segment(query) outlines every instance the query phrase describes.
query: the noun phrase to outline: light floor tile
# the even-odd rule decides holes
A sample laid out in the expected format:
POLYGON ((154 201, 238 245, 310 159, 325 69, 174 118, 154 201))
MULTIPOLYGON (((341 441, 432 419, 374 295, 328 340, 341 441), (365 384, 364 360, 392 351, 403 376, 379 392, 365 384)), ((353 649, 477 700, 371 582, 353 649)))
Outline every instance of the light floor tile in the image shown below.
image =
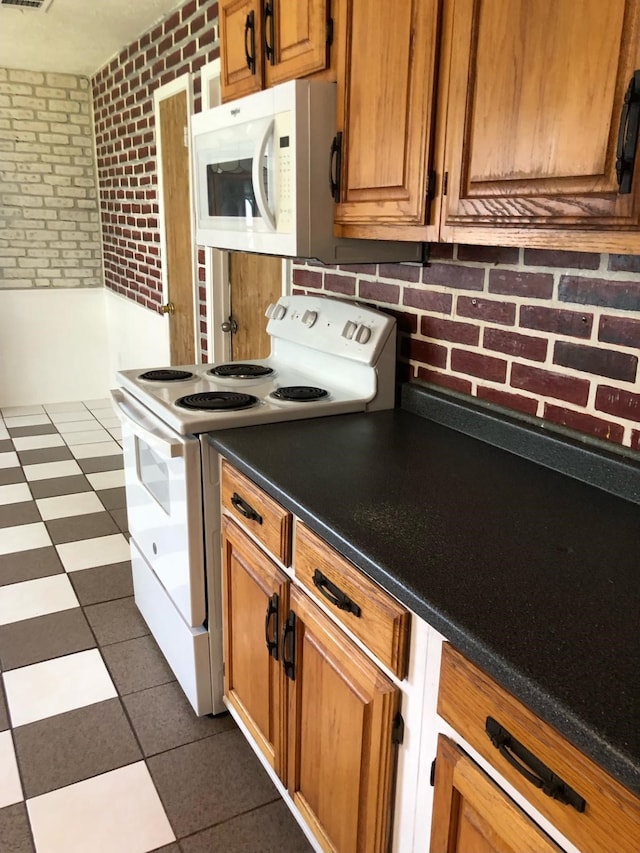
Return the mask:
POLYGON ((69 423, 90 421, 91 422, 95 421, 94 415, 85 408, 60 412, 50 413, 51 420, 57 425, 65 425, 69 423))
POLYGON ((13 728, 118 696, 116 690, 98 649, 90 649, 4 672, 5 693, 13 728))
POLYGON ((104 508, 97 495, 92 491, 44 498, 35 500, 43 520, 47 520, 82 515, 99 512, 103 512, 104 508))
POLYGON ((66 443, 70 446, 82 444, 90 444, 99 443, 107 441, 111 438, 109 434, 106 430, 100 428, 98 429, 92 429, 68 433, 65 436, 66 443))
POLYGON ((113 402, 111 398, 107 397, 108 398, 103 398, 91 400, 86 400, 82 401, 87 408, 91 410, 100 410, 109 409, 113 410, 114 406, 113 402))
POLYGON ((81 470, 77 463, 73 460, 64 460, 54 462, 25 465, 23 469, 26 479, 31 481, 57 478, 82 474, 81 470))
POLYGON ((2 421, 0 421, 0 440, 4 440, 8 438, 9 438, 9 434, 4 426, 2 421))
POLYGON ((19 437, 14 437, 13 442, 17 451, 21 451, 44 448, 55 447, 64 445, 64 439, 59 435, 54 433, 48 434, 19 437))
POLYGON ((0 505, 8 505, 21 502, 28 501, 32 499, 28 484, 24 483, 17 483, 1 486, 0 487, 0 505))
POLYGON ((33 426, 52 423, 44 411, 42 414, 38 414, 22 416, 17 416, 5 417, 5 426, 10 429, 16 427, 33 426))
POLYGON ((17 766, 11 730, 0 732, 0 809, 23 800, 23 793, 17 766))
POLYGON ((123 469, 95 473, 86 475, 93 488, 97 490, 121 487, 125 487, 125 475, 123 469))
POLYGON ((44 414, 45 411, 43 405, 33 405, 31 406, 20 406, 2 407, 1 410, 3 417, 26 416, 44 414))
POLYGON ((108 429, 115 427, 120 426, 121 422, 119 418, 114 413, 110 412, 103 416, 100 410, 95 412, 95 416, 101 425, 108 429))
POLYGON ((15 467, 19 466, 19 461, 17 455, 14 451, 7 451, 3 452, 0 452, 0 469, 15 467))
POLYGON ((38 853, 86 853, 91 850, 101 853, 142 853, 171 843, 175 837, 148 770, 144 762, 137 762, 126 766, 48 793, 27 801, 27 807, 38 853))
POLYGON ((63 413, 69 411, 77 411, 85 408, 81 402, 77 401, 64 401, 64 402, 44 404, 44 409, 49 413, 63 413))
POLYGON ((130 549, 126 538, 120 533, 107 536, 66 543, 56 546, 60 558, 66 571, 71 572, 125 561, 130 559, 130 549))
POLYGON ((123 450, 115 440, 110 440, 105 442, 98 442, 94 444, 76 445, 70 448, 74 456, 78 459, 91 458, 91 457, 112 455, 121 454, 123 450))
POLYGON ((77 420, 61 423, 57 423, 56 426, 61 435, 66 437, 67 436, 75 433, 99 430, 101 428, 97 421, 93 418, 90 420, 77 420))
POLYGON ((19 525, 0 529, 0 554, 10 554, 15 552, 19 552, 52 545, 51 540, 43 522, 34 522, 34 523, 19 525))
POLYGON ((66 574, 58 574, 11 584, 0 587, 0 625, 5 625, 36 617, 77 607, 79 603, 69 579, 66 574))
POLYGON ((122 443, 122 428, 118 426, 119 427, 110 427, 108 430, 111 436, 119 442, 122 443))

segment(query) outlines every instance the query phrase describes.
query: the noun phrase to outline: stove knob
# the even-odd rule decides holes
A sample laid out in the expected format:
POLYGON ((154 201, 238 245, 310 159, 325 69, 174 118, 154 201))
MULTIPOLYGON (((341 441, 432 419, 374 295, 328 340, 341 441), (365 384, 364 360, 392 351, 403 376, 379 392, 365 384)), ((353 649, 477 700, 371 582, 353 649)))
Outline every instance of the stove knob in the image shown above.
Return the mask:
POLYGON ((271 319, 273 315, 275 307, 275 304, 271 303, 272 304, 269 304, 265 312, 265 316, 269 319, 271 319))
POLYGON ((275 320, 280 320, 284 318, 287 312, 287 308, 284 306, 277 303, 274 307, 271 318, 275 320))
POLYGON ((355 335, 355 339, 358 343, 362 344, 366 344, 370 340, 371 334, 371 328, 364 325, 360 325, 357 330, 355 335))
POLYGON ((317 311, 308 310, 303 313, 301 320, 303 324, 310 328, 315 324, 318 315, 317 311))
POLYGON ((342 336, 349 340, 352 339, 357 328, 357 325, 351 321, 347 321, 344 328, 342 332, 342 336))

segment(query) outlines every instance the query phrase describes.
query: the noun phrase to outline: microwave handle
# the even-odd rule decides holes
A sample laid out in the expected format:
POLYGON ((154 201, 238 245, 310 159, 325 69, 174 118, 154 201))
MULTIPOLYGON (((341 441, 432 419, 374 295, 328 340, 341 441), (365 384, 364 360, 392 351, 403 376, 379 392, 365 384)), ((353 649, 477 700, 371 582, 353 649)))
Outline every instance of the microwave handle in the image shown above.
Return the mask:
POLYGON ((272 231, 276 231, 276 223, 274 214, 269 208, 261 174, 262 168, 261 164, 270 138, 273 133, 274 121, 270 120, 267 124, 263 133, 257 144, 253 160, 252 173, 252 178, 254 194, 260 213, 265 221, 272 231))
POLYGON ((149 422, 145 425, 142 421, 147 419, 141 414, 137 416, 133 408, 127 404, 126 398, 120 391, 113 389, 111 393, 112 398, 117 407, 120 419, 128 422, 136 435, 144 441, 158 450, 167 458, 174 458, 182 456, 184 451, 183 443, 164 436, 159 429, 149 422))

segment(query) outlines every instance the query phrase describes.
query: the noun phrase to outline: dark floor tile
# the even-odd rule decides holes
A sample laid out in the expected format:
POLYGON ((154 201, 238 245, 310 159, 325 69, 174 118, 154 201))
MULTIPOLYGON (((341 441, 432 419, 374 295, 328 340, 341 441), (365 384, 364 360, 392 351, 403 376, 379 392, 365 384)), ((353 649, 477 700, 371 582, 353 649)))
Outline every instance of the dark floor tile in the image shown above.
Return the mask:
POLYGON ((130 720, 143 749, 145 756, 156 754, 225 731, 236 729, 236 724, 228 713, 214 717, 208 716, 200 717, 196 715, 176 681, 128 695, 123 700, 130 720))
POLYGON ((222 733, 147 759, 147 763, 171 824, 178 839, 278 799, 278 793, 242 734, 237 730, 222 733))
POLYGON ((141 759, 140 751, 119 699, 111 699, 21 726, 14 730, 15 747, 26 799, 120 767, 141 759))
POLYGON ((0 661, 4 671, 96 647, 94 638, 80 607, 78 607, 0 626, 0 661))
POLYGON ((7 431, 12 438, 37 435, 54 434, 58 432, 58 431, 55 425, 51 423, 45 423, 36 425, 17 427, 7 427, 7 431))
POLYGON ((64 569, 59 559, 56 549, 51 546, 3 555, 0 555, 0 586, 57 574, 64 573, 64 569))
POLYGON ((140 637, 149 634, 149 629, 136 606, 133 596, 112 601, 104 602, 85 607, 85 614, 95 634, 100 646, 104 646, 140 637))
POLYGON ((126 496, 124 487, 116 487, 116 488, 96 490, 97 495, 107 510, 121 509, 126 507, 126 496))
POLYGON ((0 675, 0 731, 6 731, 9 727, 9 721, 4 690, 2 679, 0 675))
POLYGON ((224 851, 224 853, 285 853, 312 853, 313 849, 288 808, 281 799, 184 839, 180 842, 183 853, 210 853, 210 851, 224 851))
POLYGON ((114 454, 112 455, 77 460, 79 465, 84 473, 88 474, 113 470, 122 469, 124 466, 122 454, 114 454))
POLYGON ((15 526, 42 521, 39 511, 34 501, 22 501, 12 504, 0 505, 0 528, 15 526))
POLYGON ((25 804, 22 802, 0 809, 0 837, 3 853, 35 853, 25 804))
POLYGON ((55 447, 41 448, 22 451, 18 451, 18 455, 21 465, 35 464, 73 459, 73 455, 67 446, 63 446, 55 447))
POLYGON ((0 469, 0 486, 12 484, 27 481, 20 466, 13 467, 0 469))
POLYGON ((115 685, 120 695, 128 694, 175 680, 175 677, 153 638, 148 635, 143 637, 103 647, 101 651, 115 685))
POLYGON ((114 520, 114 521, 122 533, 128 537, 129 536, 127 511, 125 507, 122 509, 115 509, 110 511, 110 514, 114 520))
POLYGON ((127 561, 120 563, 97 567, 69 573, 69 577, 80 603, 85 606, 132 596, 133 590, 131 563, 127 561))
POLYGON ((88 514, 52 519, 45 522, 52 541, 55 545, 75 541, 109 535, 120 532, 118 527, 108 512, 97 512, 88 514))
POLYGON ((10 452, 14 450, 14 446, 11 439, 0 439, 0 453, 5 452, 10 452))
POLYGON ((92 491, 92 486, 84 475, 74 475, 65 477, 31 481, 30 486, 31 491, 35 499, 72 494, 88 491, 92 491))

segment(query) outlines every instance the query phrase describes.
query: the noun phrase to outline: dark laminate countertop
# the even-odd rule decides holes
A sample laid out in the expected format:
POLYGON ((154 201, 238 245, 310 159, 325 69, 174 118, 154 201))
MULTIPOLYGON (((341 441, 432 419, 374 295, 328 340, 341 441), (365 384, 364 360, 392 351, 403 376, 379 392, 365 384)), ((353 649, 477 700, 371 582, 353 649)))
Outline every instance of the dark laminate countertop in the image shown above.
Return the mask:
POLYGON ((511 451, 486 442, 499 441, 504 419, 474 415, 473 406, 450 406, 434 394, 435 407, 410 404, 415 411, 455 424, 455 429, 403 409, 227 430, 211 434, 210 441, 244 472, 347 557, 443 634, 464 653, 629 788, 640 794, 640 465, 547 437, 543 431, 510 422, 511 451), (576 479, 573 466, 607 486, 622 483, 632 500, 576 479), (518 455, 524 451, 548 464, 578 454, 571 464, 572 477, 518 455), (457 431, 475 431, 483 440, 457 431))

